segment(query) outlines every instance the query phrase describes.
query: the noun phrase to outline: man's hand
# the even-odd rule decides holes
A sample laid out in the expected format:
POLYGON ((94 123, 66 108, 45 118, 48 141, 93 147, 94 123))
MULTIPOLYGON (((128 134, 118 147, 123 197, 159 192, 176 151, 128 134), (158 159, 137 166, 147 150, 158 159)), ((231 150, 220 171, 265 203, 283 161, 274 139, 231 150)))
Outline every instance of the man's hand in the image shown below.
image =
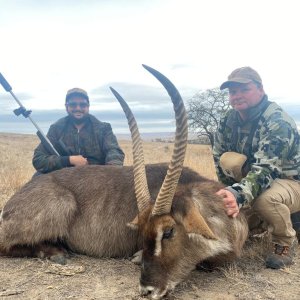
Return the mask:
POLYGON ((75 156, 70 156, 69 159, 71 165, 76 166, 80 166, 87 165, 88 163, 87 159, 85 158, 81 155, 77 155, 75 156))
POLYGON ((229 191, 225 189, 220 189, 216 194, 223 197, 223 202, 228 216, 230 216, 234 218, 239 214, 239 209, 235 196, 229 191))

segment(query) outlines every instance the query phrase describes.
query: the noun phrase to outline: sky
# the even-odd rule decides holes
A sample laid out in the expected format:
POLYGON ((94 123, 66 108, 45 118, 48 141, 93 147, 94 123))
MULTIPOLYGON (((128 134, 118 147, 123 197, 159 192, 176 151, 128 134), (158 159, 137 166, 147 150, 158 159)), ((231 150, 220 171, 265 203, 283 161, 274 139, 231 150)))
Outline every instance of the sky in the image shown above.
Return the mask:
MULTIPOLYGON (((270 98, 280 104, 300 105, 298 84, 300 65, 300 46, 298 41, 300 24, 299 12, 297 0, 255 0, 249 1, 235 0, 65 0, 0 0, 0 71, 12 87, 14 93, 25 107, 33 111, 31 116, 46 132, 49 125, 65 114, 64 101, 67 90, 74 87, 80 87, 87 91, 91 100, 90 112, 103 120, 111 123, 115 132, 128 132, 124 114, 108 88, 113 86, 127 101, 136 117, 141 132, 162 131, 169 131, 174 129, 174 117, 170 100, 158 81, 142 67, 143 63, 160 71, 172 81, 186 101, 199 91, 219 86, 236 67, 250 66, 258 71, 262 78, 265 90, 270 98)), ((0 87, 0 131, 34 133, 35 129, 28 121, 14 115, 11 110, 19 107, 11 96, 0 87)))

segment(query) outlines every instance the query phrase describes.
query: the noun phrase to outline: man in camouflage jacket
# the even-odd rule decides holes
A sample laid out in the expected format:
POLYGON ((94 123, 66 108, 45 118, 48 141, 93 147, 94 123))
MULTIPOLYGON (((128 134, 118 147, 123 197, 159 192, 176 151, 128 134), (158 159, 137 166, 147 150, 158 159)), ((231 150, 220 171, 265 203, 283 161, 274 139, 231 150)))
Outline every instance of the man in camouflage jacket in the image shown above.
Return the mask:
POLYGON ((66 167, 86 165, 88 164, 111 165, 123 165, 124 158, 124 154, 120 147, 109 123, 101 122, 93 116, 89 114, 89 98, 87 92, 79 88, 75 88, 68 91, 65 104, 68 116, 60 119, 50 126, 47 136, 52 144, 60 154, 59 156, 49 154, 42 143, 35 149, 33 159, 33 165, 39 173, 46 173, 66 167))
POLYGON ((229 76, 227 80, 221 85, 220 89, 229 88, 229 100, 232 107, 220 121, 219 127, 216 133, 213 153, 218 177, 227 187, 216 193, 222 196, 228 215, 233 217, 237 216, 241 207, 248 206, 266 222, 274 244, 274 251, 266 257, 266 267, 278 269, 292 264, 298 243, 295 231, 292 226, 290 214, 300 211, 300 139, 296 124, 276 103, 270 102, 264 91, 261 78, 257 72, 248 66, 234 70, 229 76))

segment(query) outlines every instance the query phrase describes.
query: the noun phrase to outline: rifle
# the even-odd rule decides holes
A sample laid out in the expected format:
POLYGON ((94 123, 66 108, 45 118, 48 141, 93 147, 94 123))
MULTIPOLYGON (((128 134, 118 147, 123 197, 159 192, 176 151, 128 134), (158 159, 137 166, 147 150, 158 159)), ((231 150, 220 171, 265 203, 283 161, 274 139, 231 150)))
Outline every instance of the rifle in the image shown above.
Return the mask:
POLYGON ((16 116, 22 115, 30 120, 37 130, 37 133, 36 133, 44 147, 49 154, 54 155, 61 156, 58 152, 47 137, 42 131, 36 123, 31 117, 30 115, 32 111, 30 110, 26 110, 26 109, 18 99, 12 91, 12 88, 1 73, 0 74, 0 83, 6 91, 10 93, 15 100, 19 105, 20 107, 16 109, 13 111, 16 116))

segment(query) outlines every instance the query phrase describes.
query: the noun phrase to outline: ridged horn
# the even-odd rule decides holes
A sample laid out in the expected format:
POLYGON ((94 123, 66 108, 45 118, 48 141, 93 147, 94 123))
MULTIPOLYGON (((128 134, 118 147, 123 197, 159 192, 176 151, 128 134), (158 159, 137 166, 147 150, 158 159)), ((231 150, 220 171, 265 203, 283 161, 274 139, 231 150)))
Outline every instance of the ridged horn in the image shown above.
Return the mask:
POLYGON ((152 215, 157 215, 166 214, 170 212, 173 199, 178 182, 182 169, 184 161, 187 144, 188 133, 188 129, 187 116, 183 101, 178 91, 171 81, 159 72, 149 66, 143 65, 144 68, 149 71, 152 75, 158 79, 167 91, 172 100, 175 113, 176 123, 176 132, 173 152, 171 161, 168 168, 167 174, 165 178, 156 200, 154 207, 152 211, 152 215))
POLYGON ((133 167, 134 179, 135 191, 137 202, 139 212, 141 212, 148 206, 151 199, 147 182, 142 144, 142 142, 136 121, 131 110, 126 102, 116 90, 110 87, 110 89, 116 98, 119 102, 126 116, 131 134, 133 147, 133 167))

